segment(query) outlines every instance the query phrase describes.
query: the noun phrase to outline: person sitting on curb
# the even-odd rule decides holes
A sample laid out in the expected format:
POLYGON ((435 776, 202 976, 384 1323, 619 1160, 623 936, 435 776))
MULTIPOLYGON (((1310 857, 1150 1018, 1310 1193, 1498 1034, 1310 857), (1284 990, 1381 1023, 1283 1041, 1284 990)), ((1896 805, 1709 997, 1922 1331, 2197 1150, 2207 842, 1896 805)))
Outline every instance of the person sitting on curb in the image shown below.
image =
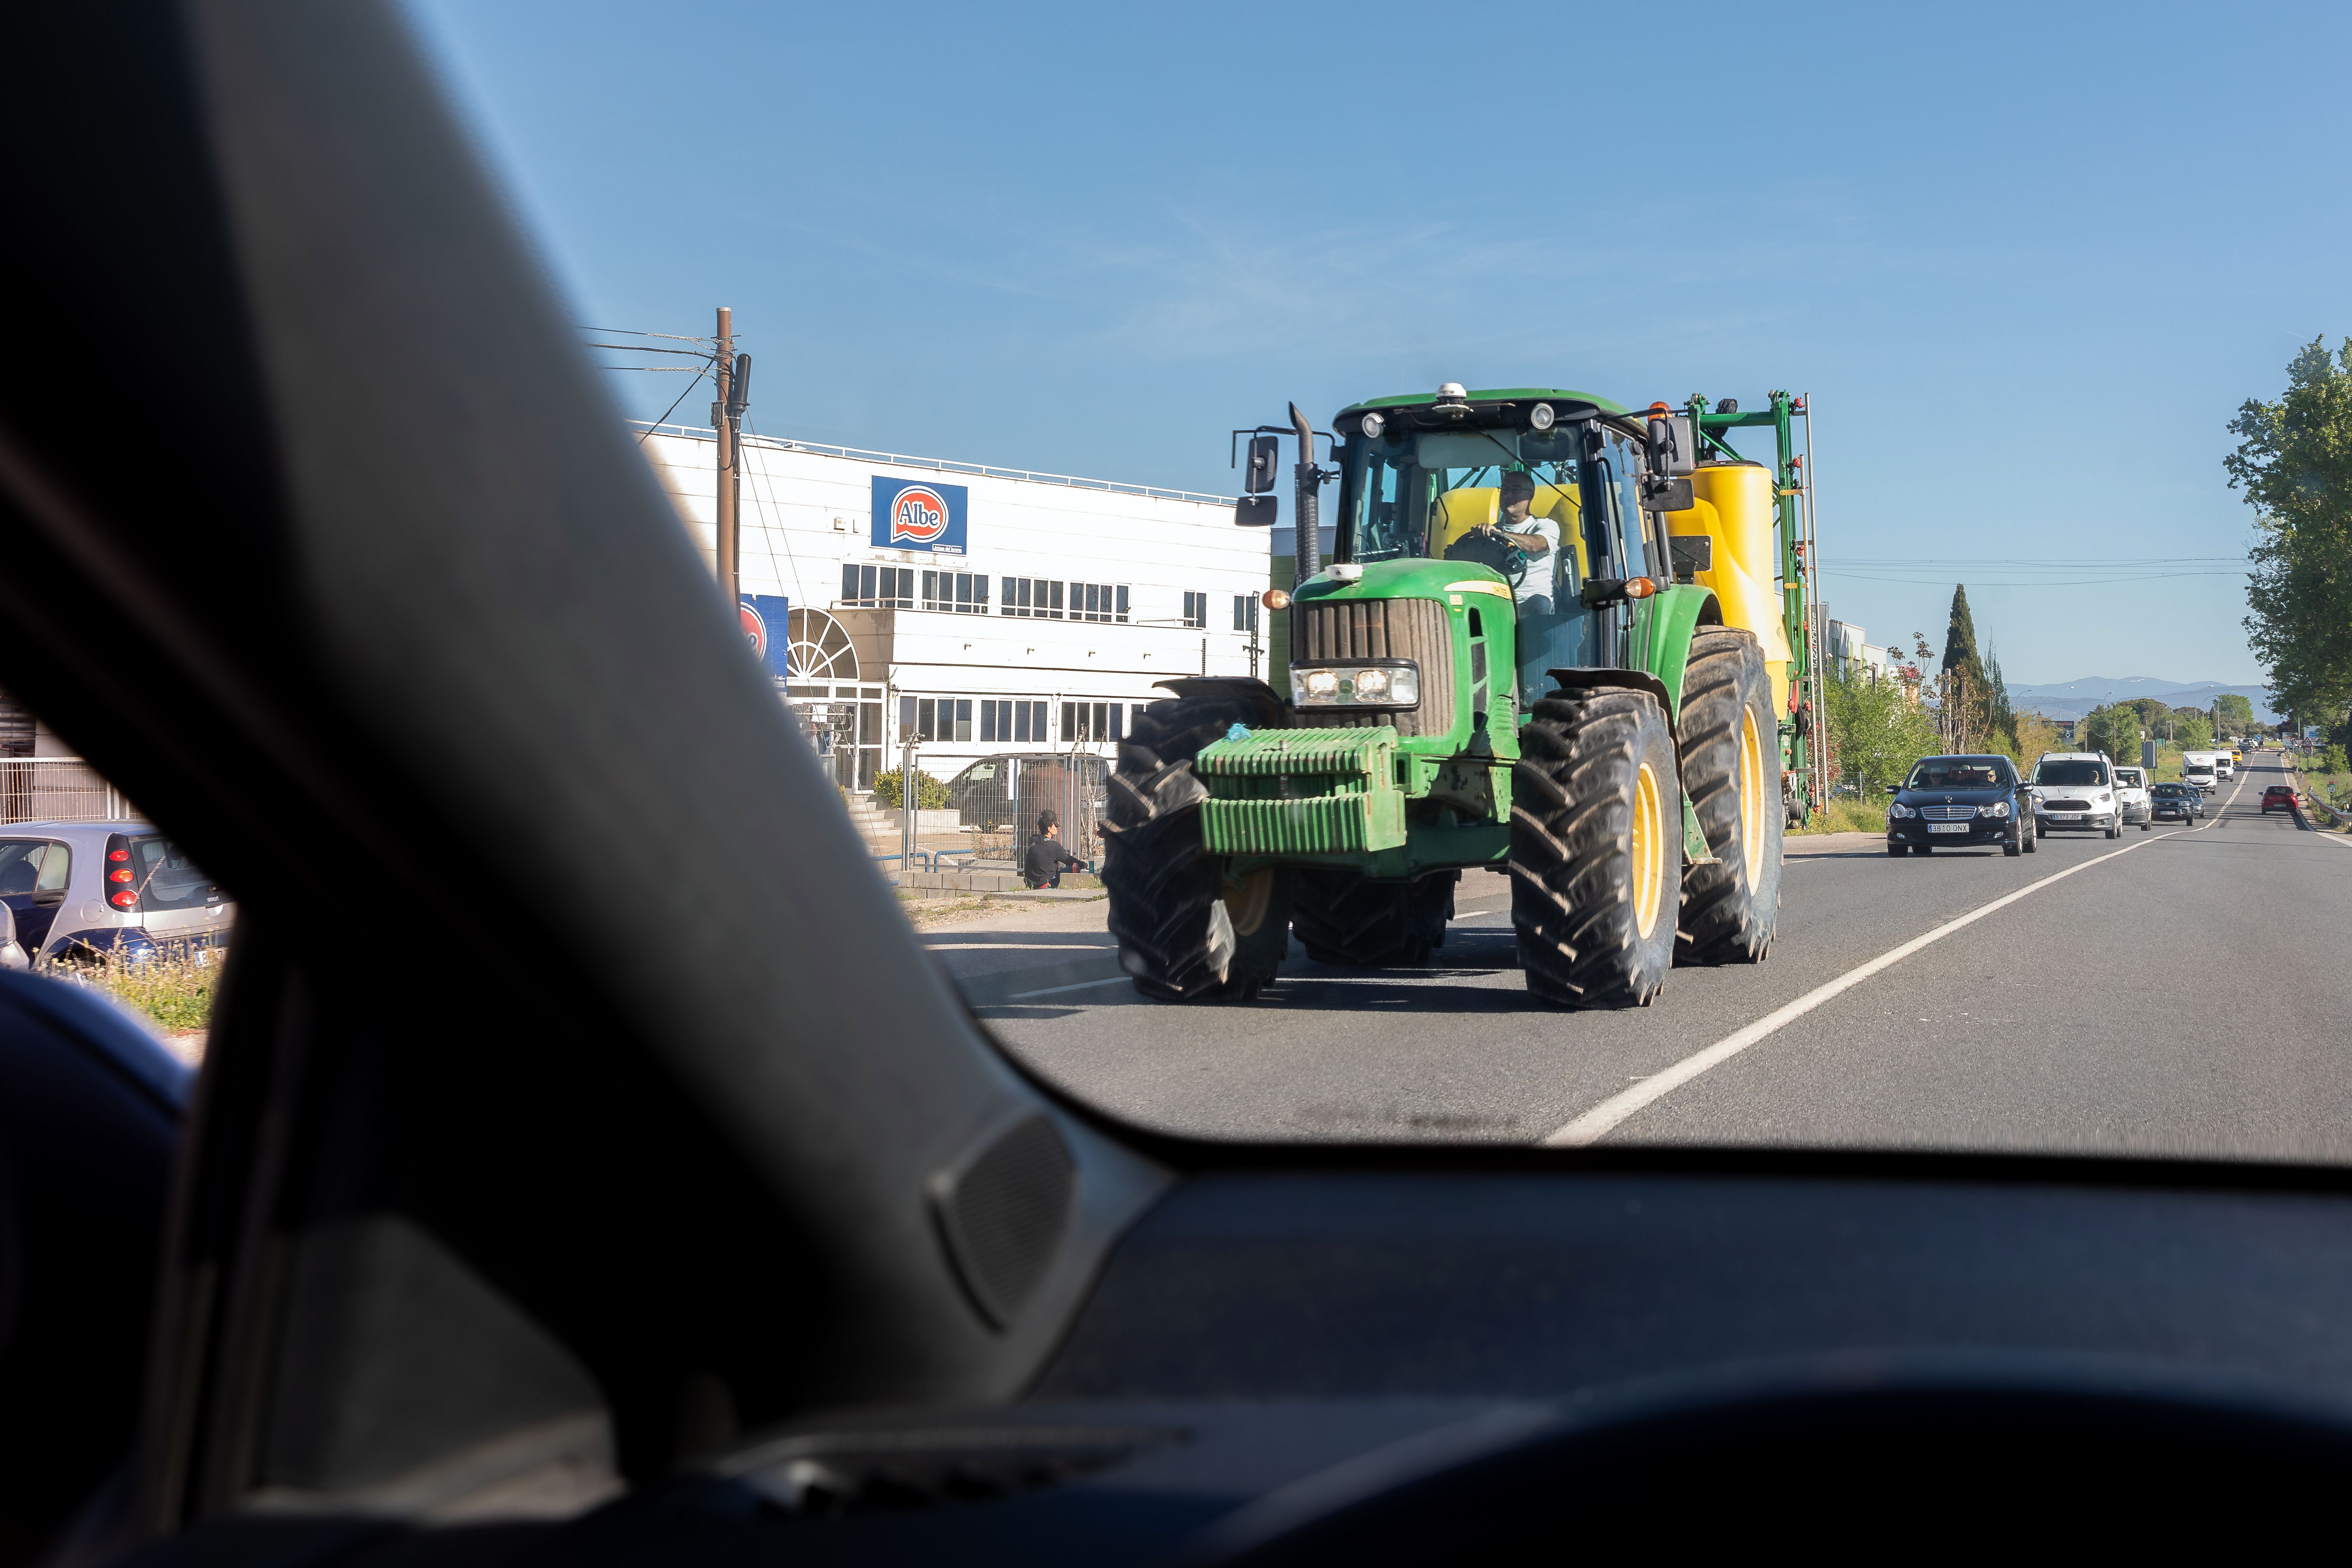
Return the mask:
POLYGON ((1088 863, 1069 854, 1058 839, 1058 825, 1055 814, 1050 810, 1040 813, 1036 835, 1029 843, 1024 856, 1024 879, 1031 889, 1058 889, 1062 870, 1066 868, 1084 869, 1088 863))

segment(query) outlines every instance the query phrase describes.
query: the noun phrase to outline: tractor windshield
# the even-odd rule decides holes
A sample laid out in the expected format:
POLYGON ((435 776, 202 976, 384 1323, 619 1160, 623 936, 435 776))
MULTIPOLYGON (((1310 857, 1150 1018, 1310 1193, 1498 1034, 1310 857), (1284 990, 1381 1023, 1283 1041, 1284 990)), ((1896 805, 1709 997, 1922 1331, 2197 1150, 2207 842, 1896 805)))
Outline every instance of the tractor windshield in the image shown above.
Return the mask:
POLYGON ((1581 428, 1566 426, 1542 435, 1497 428, 1433 431, 1351 443, 1341 500, 1339 559, 1368 563, 1404 558, 1444 559, 1492 568, 1511 584, 1518 613, 1517 647, 1525 690, 1545 668, 1593 665, 1602 658, 1593 617, 1580 596, 1588 578, 1633 576, 1643 571, 1638 531, 1629 539, 1619 520, 1633 514, 1630 496, 1611 496, 1632 470, 1626 456, 1613 447, 1599 461, 1579 462, 1581 428), (1586 505, 1588 489, 1600 503, 1586 505))

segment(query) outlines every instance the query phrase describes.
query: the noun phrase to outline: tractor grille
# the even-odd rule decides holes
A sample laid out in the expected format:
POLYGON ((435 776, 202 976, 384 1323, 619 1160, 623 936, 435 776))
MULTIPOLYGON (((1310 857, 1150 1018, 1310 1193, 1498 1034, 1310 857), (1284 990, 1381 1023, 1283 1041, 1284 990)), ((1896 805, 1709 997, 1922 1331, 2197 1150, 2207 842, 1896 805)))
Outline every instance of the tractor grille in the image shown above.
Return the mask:
POLYGON ((1312 721, 1318 727, 1348 728, 1393 724, 1400 738, 1445 735, 1454 727, 1457 701, 1453 676, 1451 630, 1446 606, 1432 599, 1402 599, 1312 603, 1294 605, 1293 660, 1303 662, 1360 658, 1405 658, 1416 661, 1420 670, 1421 706, 1414 710, 1349 713, 1316 710, 1312 721))
POLYGON ((1920 807, 1920 814, 1923 818, 1929 821, 1950 822, 1974 819, 1977 808, 1973 805, 1932 805, 1920 807))

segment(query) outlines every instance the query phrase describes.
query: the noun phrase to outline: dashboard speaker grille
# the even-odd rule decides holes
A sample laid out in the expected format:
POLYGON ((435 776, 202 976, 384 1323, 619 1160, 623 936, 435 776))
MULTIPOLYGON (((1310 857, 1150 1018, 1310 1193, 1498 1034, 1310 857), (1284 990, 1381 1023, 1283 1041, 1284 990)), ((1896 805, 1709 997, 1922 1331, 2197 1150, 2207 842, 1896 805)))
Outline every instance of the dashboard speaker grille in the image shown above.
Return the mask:
POLYGON ((1049 1118, 1035 1114, 1001 1132, 955 1169, 934 1180, 935 1208, 948 1250, 970 1295, 984 1317, 1000 1328, 1008 1324, 1043 1280, 1066 1229, 1075 1187, 1076 1165, 1049 1118))

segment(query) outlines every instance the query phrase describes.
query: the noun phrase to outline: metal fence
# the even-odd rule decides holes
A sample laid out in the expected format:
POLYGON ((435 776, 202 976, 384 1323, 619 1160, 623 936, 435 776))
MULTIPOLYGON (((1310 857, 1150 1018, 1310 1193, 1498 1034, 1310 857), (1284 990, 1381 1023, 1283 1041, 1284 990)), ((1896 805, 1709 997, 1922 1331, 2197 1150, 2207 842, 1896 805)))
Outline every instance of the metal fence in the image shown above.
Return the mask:
POLYGON ((0 825, 37 821, 104 821, 138 817, 137 810, 93 766, 79 758, 0 758, 0 825))
POLYGON ((950 782, 951 802, 963 827, 977 836, 975 842, 992 849, 1000 846, 1014 866, 1022 863, 1042 812, 1051 809, 1057 819, 1060 839, 1070 853, 1088 861, 1101 858, 1100 818, 1104 808, 1108 759, 1089 752, 1005 753, 969 765, 950 782))

